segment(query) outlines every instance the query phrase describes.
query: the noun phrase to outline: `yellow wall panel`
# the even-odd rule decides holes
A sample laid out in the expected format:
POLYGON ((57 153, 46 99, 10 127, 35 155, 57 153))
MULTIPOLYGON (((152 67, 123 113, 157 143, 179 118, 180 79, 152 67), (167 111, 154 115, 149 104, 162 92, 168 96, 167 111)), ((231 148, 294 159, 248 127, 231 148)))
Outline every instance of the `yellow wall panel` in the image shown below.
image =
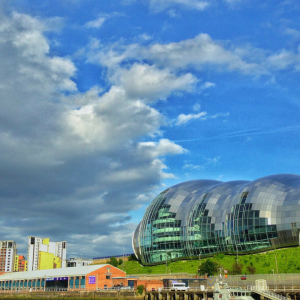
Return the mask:
POLYGON ((43 244, 45 245, 49 245, 50 239, 48 238, 44 239, 43 240, 43 244))
POLYGON ((44 252, 40 251, 39 254, 39 270, 53 269, 54 262, 54 258, 55 256, 51 253, 44 252))

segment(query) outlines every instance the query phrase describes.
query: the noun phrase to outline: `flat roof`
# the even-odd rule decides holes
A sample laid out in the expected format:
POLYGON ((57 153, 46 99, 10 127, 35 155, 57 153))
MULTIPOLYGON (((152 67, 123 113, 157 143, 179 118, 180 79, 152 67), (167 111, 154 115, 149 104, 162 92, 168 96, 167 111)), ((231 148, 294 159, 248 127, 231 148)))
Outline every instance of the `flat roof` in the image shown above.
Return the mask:
POLYGON ((54 269, 40 270, 32 271, 16 272, 6 273, 2 275, 0 275, 0 281, 11 280, 20 280, 33 279, 42 278, 61 277, 80 276, 84 276, 90 273, 106 266, 112 266, 108 264, 102 264, 100 265, 93 265, 78 267, 70 267, 54 269))

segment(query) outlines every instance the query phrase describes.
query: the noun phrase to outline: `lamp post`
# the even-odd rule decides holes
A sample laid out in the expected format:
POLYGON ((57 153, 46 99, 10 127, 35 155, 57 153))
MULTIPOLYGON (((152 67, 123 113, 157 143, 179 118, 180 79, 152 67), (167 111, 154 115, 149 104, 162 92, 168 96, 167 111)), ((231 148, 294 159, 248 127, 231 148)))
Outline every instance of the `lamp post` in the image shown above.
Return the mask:
POLYGON ((276 247, 275 245, 275 249, 274 252, 275 256, 276 270, 278 276, 278 267, 277 260, 276 251, 276 247))
POLYGON ((201 253, 199 253, 199 268, 198 269, 199 277, 201 273, 200 274, 201 270, 200 272, 201 262, 201 253))
MULTIPOLYGON (((237 257, 237 265, 238 263, 238 247, 236 242, 236 238, 235 237, 235 242, 237 257)), ((232 235, 234 235, 233 229, 232 231, 231 229, 232 235)), ((233 239, 232 238, 232 240, 233 240, 233 239)))
POLYGON ((172 252, 170 251, 166 251, 166 275, 168 273, 167 266, 168 253, 172 252))
POLYGON ((166 275, 167 273, 167 257, 168 259, 167 255, 167 251, 166 254, 166 275))

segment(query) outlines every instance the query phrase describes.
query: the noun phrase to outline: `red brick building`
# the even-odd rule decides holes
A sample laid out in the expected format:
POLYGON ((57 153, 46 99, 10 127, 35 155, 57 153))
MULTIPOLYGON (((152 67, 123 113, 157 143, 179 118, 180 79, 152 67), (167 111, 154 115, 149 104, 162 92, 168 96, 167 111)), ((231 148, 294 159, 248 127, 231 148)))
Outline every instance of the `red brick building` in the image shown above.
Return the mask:
POLYGON ((46 291, 57 290, 87 290, 108 289, 117 284, 127 286, 128 282, 125 272, 109 264, 105 264, 103 265, 92 265, 81 267, 74 267, 54 269, 19 272, 7 273, 0 275, 0 290, 8 291, 15 291, 26 290, 37 291, 42 290, 46 291), (118 280, 114 283, 115 276, 118 280))

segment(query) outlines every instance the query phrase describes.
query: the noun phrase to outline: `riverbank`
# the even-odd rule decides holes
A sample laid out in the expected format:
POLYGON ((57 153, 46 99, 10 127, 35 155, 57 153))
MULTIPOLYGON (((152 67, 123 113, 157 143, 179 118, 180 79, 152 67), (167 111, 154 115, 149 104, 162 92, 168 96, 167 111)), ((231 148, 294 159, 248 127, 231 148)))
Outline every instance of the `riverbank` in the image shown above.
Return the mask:
POLYGON ((109 291, 111 292, 98 291, 92 292, 80 291, 76 292, 72 291, 68 292, 42 292, 34 293, 36 292, 26 293, 6 293, 0 292, 0 299, 10 299, 23 300, 28 299, 41 300, 50 299, 54 300, 58 299, 60 300, 64 299, 73 300, 80 300, 84 299, 88 300, 92 299, 111 300, 117 299, 128 300, 140 300, 144 299, 144 296, 138 295, 134 292, 129 291, 127 292, 109 291))

